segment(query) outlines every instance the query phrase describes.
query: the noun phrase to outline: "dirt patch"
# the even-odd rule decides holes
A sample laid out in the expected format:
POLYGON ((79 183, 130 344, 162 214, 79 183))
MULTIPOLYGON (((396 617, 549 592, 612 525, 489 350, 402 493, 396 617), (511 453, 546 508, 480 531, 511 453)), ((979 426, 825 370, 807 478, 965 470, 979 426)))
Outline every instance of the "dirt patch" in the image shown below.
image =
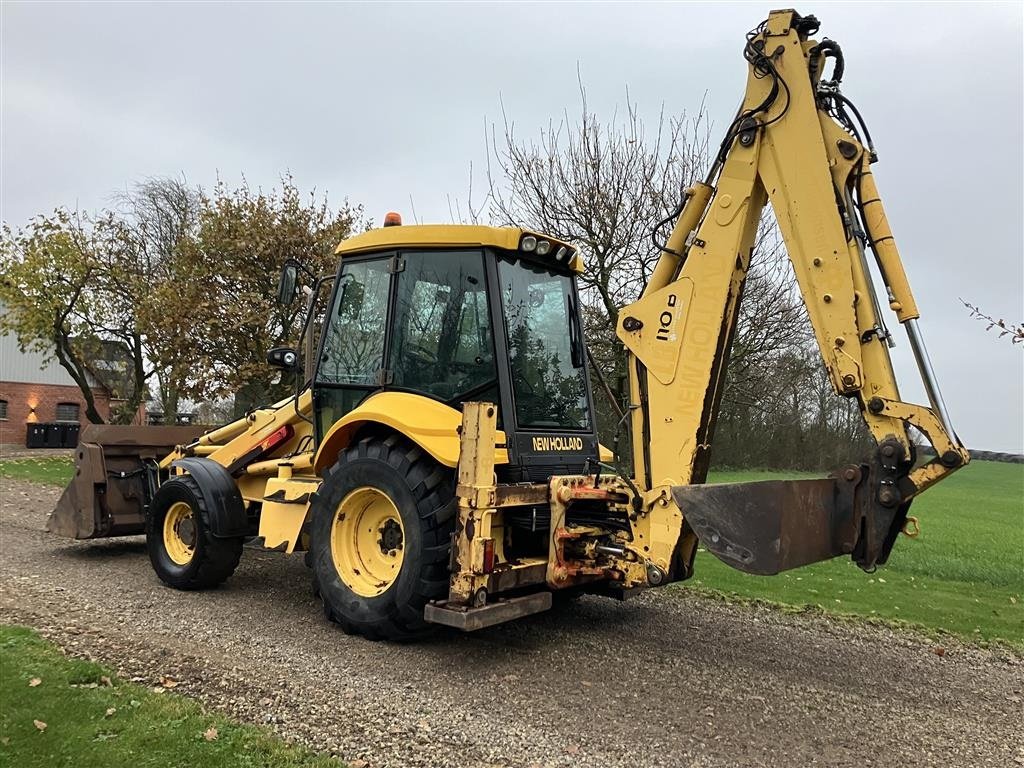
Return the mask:
POLYGON ((1024 763, 1021 731, 1024 664, 1014 655, 948 643, 939 657, 934 642, 882 628, 849 626, 820 619, 653 592, 626 604, 589 597, 566 609, 471 635, 444 633, 414 646, 376 643, 345 635, 322 618, 301 559, 246 548, 239 571, 223 588, 204 593, 183 593, 162 587, 152 572, 141 538, 79 543, 51 536, 41 529, 60 491, 24 482, 4 481, 0 493, 0 620, 34 625, 68 650, 112 665, 124 676, 155 685, 161 674, 182 680, 179 690, 238 718, 267 725, 282 735, 372 766, 734 766, 1002 766, 1024 763))

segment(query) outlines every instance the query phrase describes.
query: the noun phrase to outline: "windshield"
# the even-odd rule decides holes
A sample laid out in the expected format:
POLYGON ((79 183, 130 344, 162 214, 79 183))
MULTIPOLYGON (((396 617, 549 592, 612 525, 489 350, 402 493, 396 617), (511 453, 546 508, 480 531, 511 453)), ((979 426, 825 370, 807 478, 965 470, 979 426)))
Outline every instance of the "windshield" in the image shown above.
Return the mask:
POLYGON ((501 295, 505 317, 516 416, 520 428, 531 428, 584 430, 591 428, 582 351, 576 329, 575 302, 570 278, 521 261, 513 262, 499 260, 498 265, 501 295))

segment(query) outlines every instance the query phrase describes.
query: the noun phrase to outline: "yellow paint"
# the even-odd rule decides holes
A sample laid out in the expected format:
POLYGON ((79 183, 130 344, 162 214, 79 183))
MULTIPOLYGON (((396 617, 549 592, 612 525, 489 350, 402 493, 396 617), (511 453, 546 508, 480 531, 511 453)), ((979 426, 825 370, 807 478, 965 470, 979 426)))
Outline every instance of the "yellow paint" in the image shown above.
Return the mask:
POLYGON ((495 506, 494 465, 493 455, 486 447, 497 440, 496 419, 497 410, 492 404, 471 402, 464 404, 461 420, 461 448, 457 476, 458 520, 455 531, 462 533, 454 541, 456 569, 451 578, 449 600, 470 604, 488 583, 484 568, 485 546, 492 541, 492 527, 496 513, 495 506))
POLYGON ((256 409, 246 416, 201 436, 194 447, 172 452, 160 461, 161 468, 167 468, 175 460, 184 456, 204 454, 223 466, 227 466, 245 454, 284 425, 291 425, 294 431, 292 439, 278 447, 272 454, 278 456, 293 452, 303 440, 312 433, 312 425, 302 417, 310 418, 312 413, 312 392, 308 389, 300 393, 297 410, 291 397, 264 408, 256 409))
POLYGON ((375 487, 365 486, 350 492, 341 502, 335 512, 331 527, 331 553, 333 562, 342 582, 361 597, 375 597, 382 594, 393 585, 399 576, 404 558, 405 536, 404 527, 398 509, 388 495, 375 487), (387 540, 389 535, 397 540, 397 546, 385 546, 394 543, 387 540), (396 529, 401 535, 395 536, 396 529))
MULTIPOLYGON (((877 242, 882 269, 893 294, 891 305, 901 323, 918 314, 869 166, 866 149, 819 110, 808 71, 808 53, 814 41, 800 41, 790 10, 771 13, 764 44, 788 89, 758 121, 761 125, 747 146, 734 140, 712 190, 695 190, 669 238, 668 247, 686 257, 664 251, 645 292, 639 301, 620 310, 617 334, 629 351, 630 402, 648 405, 632 412, 635 479, 649 513, 634 522, 632 535, 649 547, 651 561, 664 568, 678 544, 689 547, 682 530, 683 516, 666 491, 672 486, 705 481, 715 412, 724 381, 725 341, 732 333, 761 213, 769 201, 774 210, 828 375, 836 393, 855 399, 876 442, 893 437, 909 449, 908 425, 924 426, 934 447, 967 454, 926 408, 902 403, 887 345, 869 332, 881 322, 868 294, 871 279, 857 242, 847 231, 837 209, 836 192, 859 178, 870 233, 877 242), (873 397, 886 401, 887 408, 873 412, 866 406, 873 397)), ((773 82, 750 70, 743 108, 749 110, 763 103, 773 82)), ((910 475, 920 491, 952 471, 934 462, 910 475)))
POLYGON ((567 266, 578 273, 583 272, 583 262, 573 245, 549 236, 517 228, 501 228, 473 225, 446 225, 423 225, 393 226, 373 229, 342 241, 334 251, 343 257, 363 253, 394 249, 423 249, 488 247, 509 251, 519 251, 519 245, 522 237, 529 234, 552 243, 552 248, 546 256, 532 256, 557 266, 554 256, 560 247, 568 248, 573 254, 567 266))
MULTIPOLYGON (((459 429, 462 419, 460 412, 436 400, 413 393, 384 391, 374 394, 334 424, 325 435, 318 450, 313 466, 318 475, 334 462, 338 454, 351 440, 359 428, 371 423, 384 425, 406 436, 444 466, 456 467, 459 457, 459 429)), ((508 456, 504 432, 498 431, 494 458, 495 464, 508 464, 508 456)))
POLYGON ((307 476, 295 476, 291 477, 271 477, 266 480, 265 496, 274 500, 263 500, 260 518, 259 535, 264 538, 264 546, 272 549, 281 548, 289 554, 294 551, 299 540, 301 530, 309 509, 309 496, 316 491, 319 485, 319 479, 307 476))
POLYGON ((191 562, 194 555, 198 530, 192 507, 187 502, 176 502, 170 507, 165 516, 163 526, 163 542, 165 550, 170 558, 175 564, 183 566, 187 565, 191 562))

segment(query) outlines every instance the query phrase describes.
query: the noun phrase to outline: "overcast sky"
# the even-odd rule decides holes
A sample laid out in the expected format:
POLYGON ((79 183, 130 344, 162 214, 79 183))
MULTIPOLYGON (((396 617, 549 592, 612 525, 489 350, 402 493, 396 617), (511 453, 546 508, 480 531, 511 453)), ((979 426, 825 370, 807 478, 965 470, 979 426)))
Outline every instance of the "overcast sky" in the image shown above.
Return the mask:
MULTIPOLYGON (((583 77, 591 109, 606 118, 624 103, 626 88, 645 116, 696 110, 705 94, 714 125, 725 127, 742 93, 747 68, 740 54, 744 33, 766 16, 772 4, 278 4, 98 4, 14 3, 2 1, 2 137, 0 217, 14 227, 58 205, 94 209, 108 203, 113 191, 149 176, 177 176, 207 186, 217 179, 268 186, 290 169, 300 188, 327 191, 332 201, 362 203, 378 223, 390 208, 426 222, 449 220, 449 198, 467 198, 471 162, 479 175, 486 158, 485 125, 500 117, 502 104, 522 137, 536 136, 552 117, 578 110, 577 68, 583 77)), ((1022 4, 828 4, 799 7, 822 20, 821 34, 840 41, 847 59, 844 89, 866 116, 882 160, 874 169, 923 314, 922 325, 955 425, 971 447, 1024 452, 1024 350, 985 332, 957 301, 960 296, 1007 320, 1024 321, 1022 98, 1022 4)), ((906 399, 923 400, 904 335, 900 331, 896 357, 906 399)))

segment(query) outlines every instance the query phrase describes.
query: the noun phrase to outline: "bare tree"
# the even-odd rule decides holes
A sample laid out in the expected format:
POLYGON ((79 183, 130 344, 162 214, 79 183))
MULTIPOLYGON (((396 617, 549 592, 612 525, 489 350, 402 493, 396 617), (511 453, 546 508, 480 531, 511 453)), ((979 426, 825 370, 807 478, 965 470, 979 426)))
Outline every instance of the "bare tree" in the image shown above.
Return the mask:
MULTIPOLYGON (((495 223, 524 226, 577 244, 587 267, 580 280, 585 325, 592 354, 602 373, 624 374, 623 353, 615 334, 619 308, 637 299, 661 253, 652 230, 676 211, 684 188, 706 175, 712 144, 703 103, 693 116, 660 114, 652 130, 647 128, 627 93, 626 110, 604 123, 588 109, 585 90, 581 87, 581 113, 574 119, 567 114, 541 132, 538 140, 519 138, 513 121, 503 112, 502 127, 492 126, 488 138, 489 155, 487 209, 495 223)), ((830 393, 780 233, 770 212, 766 212, 757 236, 731 354, 719 420, 720 439, 716 441, 716 464, 815 466, 849 443, 848 425, 860 422, 852 403, 835 397, 821 398, 823 384, 830 393)), ((615 412, 599 401, 599 421, 607 439, 615 412)))
MULTIPOLYGON (((199 190, 188 186, 184 180, 168 178, 149 178, 114 196, 120 212, 124 230, 125 249, 124 260, 129 263, 136 277, 153 285, 171 283, 181 279, 177 256, 186 240, 194 235, 199 220, 201 201, 199 190)), ((158 303, 144 302, 137 309, 143 317, 150 359, 157 363, 154 370, 163 414, 170 424, 175 424, 181 392, 189 378, 189 366, 167 346, 167 338, 158 330, 162 319, 155 314, 169 311, 164 302, 158 303)))
POLYGON ((651 237, 652 226, 676 208, 684 187, 703 175, 707 165, 709 134, 703 103, 694 117, 668 117, 662 112, 653 131, 648 131, 634 104, 627 99, 624 119, 603 123, 588 109, 585 90, 581 87, 582 115, 574 121, 566 113, 559 124, 551 123, 538 140, 521 141, 516 137, 514 123, 504 114, 503 135, 499 138, 492 127, 489 154, 494 163, 488 167, 490 215, 501 223, 530 226, 580 246, 588 267, 581 280, 587 303, 599 306, 607 328, 614 329, 619 307, 636 300, 660 254, 651 237))

